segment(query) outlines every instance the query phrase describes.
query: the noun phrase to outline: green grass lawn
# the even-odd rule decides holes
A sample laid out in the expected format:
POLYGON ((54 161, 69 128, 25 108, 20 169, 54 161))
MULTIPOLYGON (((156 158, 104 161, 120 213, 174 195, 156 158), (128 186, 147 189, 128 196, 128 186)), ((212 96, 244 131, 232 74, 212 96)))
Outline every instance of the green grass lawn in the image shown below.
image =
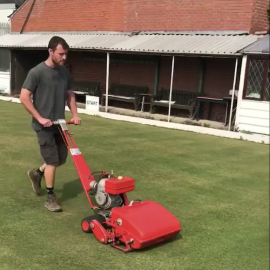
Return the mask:
POLYGON ((134 177, 136 182, 135 191, 128 194, 131 199, 149 199, 159 202, 174 214, 182 222, 182 231, 180 236, 174 240, 147 250, 125 253, 106 245, 99 243, 92 234, 83 233, 80 226, 81 219, 92 213, 78 178, 76 170, 70 158, 67 164, 58 170, 55 189, 65 210, 61 213, 51 213, 44 206, 45 192, 42 197, 35 197, 25 171, 41 164, 36 137, 30 126, 30 117, 20 104, 0 101, 0 270, 74 269, 151 270, 226 270, 263 270, 269 269, 269 146, 242 141, 160 128, 81 115, 83 122, 82 126, 71 126, 75 140, 92 170, 113 170, 116 174, 134 177))

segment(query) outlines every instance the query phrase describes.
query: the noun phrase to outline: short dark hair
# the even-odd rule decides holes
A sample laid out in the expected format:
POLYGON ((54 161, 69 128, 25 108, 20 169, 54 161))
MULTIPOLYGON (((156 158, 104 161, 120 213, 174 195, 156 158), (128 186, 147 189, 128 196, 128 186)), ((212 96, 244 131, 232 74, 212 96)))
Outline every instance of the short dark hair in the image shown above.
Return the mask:
POLYGON ((50 49, 55 50, 56 48, 59 44, 63 46, 62 47, 66 50, 70 49, 69 48, 69 46, 65 40, 65 39, 62 38, 58 36, 53 36, 50 40, 48 45, 48 49, 50 49))

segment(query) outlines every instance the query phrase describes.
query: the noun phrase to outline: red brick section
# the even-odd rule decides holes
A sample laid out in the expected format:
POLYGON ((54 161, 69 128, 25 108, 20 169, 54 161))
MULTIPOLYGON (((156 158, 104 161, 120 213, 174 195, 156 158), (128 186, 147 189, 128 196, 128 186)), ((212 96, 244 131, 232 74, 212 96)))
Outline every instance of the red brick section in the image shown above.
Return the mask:
POLYGON ((249 30, 252 13, 253 0, 237 0, 239 1, 221 0, 216 1, 210 0, 199 1, 197 0, 158 0, 144 0, 140 1, 136 0, 125 0, 124 19, 125 22, 124 27, 124 31, 143 30, 226 30, 249 30))
POLYGON ((262 31, 268 30, 269 29, 269 25, 267 13, 267 10, 270 5, 270 4, 269 0, 255 0, 254 4, 253 13, 252 19, 251 32, 262 31))
MULTIPOLYGON (((200 1, 194 0, 120 0, 37 0, 35 4, 30 17, 24 31, 93 31, 97 30, 104 31, 125 31, 144 30, 148 31, 167 30, 242 30, 250 31, 252 20, 254 29, 262 29, 266 27, 265 16, 263 10, 268 0, 240 0, 236 1, 222 0, 217 1, 209 0, 200 1)), ((20 31, 30 9, 33 0, 29 0, 12 18, 12 31, 20 31)))
MULTIPOLYGON (((122 0, 65 0, 36 0, 35 4, 30 17, 24 31, 94 31, 98 30, 111 31, 119 31, 123 30, 123 5, 122 0)), ((29 0, 14 16, 12 19, 12 31, 19 32, 22 27, 32 4, 33 0, 29 0)))
MULTIPOLYGON (((228 95, 233 86, 235 60, 231 59, 206 59, 205 69, 204 90, 205 94, 212 97, 221 98, 228 95)), ((155 81, 155 69, 153 64, 139 64, 117 63, 111 63, 110 68, 110 79, 109 83, 118 83, 138 85, 146 85, 150 88, 150 93, 154 93, 155 81)), ((70 52, 67 65, 71 65, 72 69, 71 73, 74 80, 83 81, 97 81, 101 83, 102 92, 105 93, 106 87, 106 61, 100 62, 89 61, 85 62, 83 57, 102 57, 106 59, 105 54, 70 52)), ((200 76, 199 69, 199 58, 183 58, 177 57, 175 63, 174 83, 172 88, 181 90, 198 91, 199 81, 200 76)), ((171 57, 162 57, 160 63, 160 71, 159 90, 161 87, 170 88, 171 64, 171 57)), ((225 112, 225 105, 213 104, 211 116, 210 120, 224 122, 225 112)), ((149 59, 149 57, 145 57, 132 55, 118 56, 118 58, 126 58, 149 59)), ((206 118, 208 111, 208 104, 204 104, 202 108, 202 117, 206 118)), ((237 65, 240 69, 241 64, 237 65)), ((238 87, 238 80, 236 87, 238 87)))

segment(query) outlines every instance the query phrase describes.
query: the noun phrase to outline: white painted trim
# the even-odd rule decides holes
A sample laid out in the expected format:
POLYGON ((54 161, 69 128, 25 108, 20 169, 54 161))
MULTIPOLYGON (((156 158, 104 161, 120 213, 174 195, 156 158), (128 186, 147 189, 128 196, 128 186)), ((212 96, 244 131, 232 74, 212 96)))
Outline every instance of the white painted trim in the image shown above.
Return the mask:
POLYGON ((9 52, 9 57, 10 63, 10 67, 9 74, 10 72, 9 83, 9 93, 13 92, 12 91, 12 79, 11 81, 12 75, 12 54, 10 49, 9 52))
MULTIPOLYGON (((188 131, 209 135, 227 138, 247 140, 247 141, 259 143, 269 144, 269 136, 254 134, 248 134, 223 130, 195 126, 182 124, 167 122, 155 120, 145 119, 137 117, 126 116, 115 114, 108 113, 104 112, 89 112, 84 109, 78 108, 78 113, 90 115, 94 116, 96 115, 108 119, 115 120, 124 121, 141 124, 161 127, 166 128, 188 131)), ((0 96, 0 100, 18 103, 21 103, 19 99, 10 97, 0 96)), ((66 107, 66 111, 69 111, 68 107, 66 107)))
POLYGON ((107 113, 108 109, 108 99, 109 83, 109 75, 110 59, 110 54, 111 53, 107 52, 107 56, 106 71, 106 101, 105 110, 107 113))
POLYGON ((239 88, 237 104, 236 114, 235 127, 236 129, 238 126, 239 120, 239 116, 241 109, 241 104, 243 93, 245 79, 246 73, 247 60, 247 56, 245 55, 244 54, 242 61, 241 72, 240 77, 239 88))
POLYGON ((169 98, 169 107, 168 118, 168 122, 170 122, 171 106, 172 91, 173 85, 174 72, 175 60, 175 56, 173 56, 172 59, 171 75, 170 89, 169 98))
POLYGON ((230 110, 229 121, 228 130, 231 130, 231 124, 232 116, 233 108, 235 93, 235 89, 237 74, 238 62, 238 58, 236 58, 235 66, 235 70, 234 77, 233 86, 232 97, 230 110))

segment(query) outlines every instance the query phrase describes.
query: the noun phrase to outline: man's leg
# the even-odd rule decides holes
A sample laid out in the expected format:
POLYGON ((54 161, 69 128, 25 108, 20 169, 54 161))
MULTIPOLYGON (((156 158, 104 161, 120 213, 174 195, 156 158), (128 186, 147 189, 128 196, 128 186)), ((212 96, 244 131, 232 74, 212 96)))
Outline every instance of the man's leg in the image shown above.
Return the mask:
POLYGON ((55 140, 57 147, 58 151, 59 165, 57 166, 61 166, 65 164, 68 156, 68 149, 66 144, 62 136, 58 130, 55 135, 55 140))
MULTIPOLYGON (((42 179, 44 176, 44 172, 47 165, 48 164, 44 163, 39 168, 30 170, 27 173, 27 174, 32 183, 32 187, 36 194, 36 195, 40 196, 41 192, 41 183, 42 179)), ((65 162, 61 162, 61 160, 57 166, 58 167, 59 167, 64 164, 65 164, 65 162)))
POLYGON ((60 211, 62 210, 60 205, 58 204, 56 196, 54 192, 55 175, 56 169, 59 164, 58 148, 57 147, 54 135, 54 131, 52 130, 48 130, 44 129, 44 130, 37 132, 38 140, 40 147, 40 151, 41 155, 43 158, 46 165, 45 166, 41 166, 41 169, 45 167, 44 174, 46 187, 47 189, 47 196, 46 201, 44 206, 50 210, 51 211, 60 211))
MULTIPOLYGON (((46 167, 44 175, 46 175, 45 176, 48 198, 45 205, 45 207, 49 208, 46 204, 48 204, 48 202, 49 198, 53 196, 55 199, 56 207, 57 209, 53 211, 57 211, 62 210, 59 204, 57 203, 55 194, 54 193, 55 178, 56 172, 57 167, 58 167, 66 163, 67 156, 68 154, 68 150, 66 145, 59 131, 55 131, 53 135, 54 139, 54 159, 51 158, 49 162, 49 157, 46 162, 46 167), (57 159, 57 162, 53 162, 56 161, 57 159)), ((52 211, 54 210, 48 209, 52 211)))
POLYGON ((54 195, 54 191, 55 175, 57 164, 48 164, 47 163, 46 168, 44 173, 46 186, 47 190, 47 194, 49 198, 49 195, 54 195))
POLYGON ((41 165, 37 170, 38 173, 42 175, 44 175, 44 172, 46 167, 46 163, 45 163, 41 165))
POLYGON ((44 164, 39 167, 40 168, 34 169, 33 169, 27 172, 27 174, 31 182, 33 190, 35 191, 36 195, 38 195, 39 196, 41 192, 41 181, 44 176, 44 173, 46 166, 45 162, 44 164))

